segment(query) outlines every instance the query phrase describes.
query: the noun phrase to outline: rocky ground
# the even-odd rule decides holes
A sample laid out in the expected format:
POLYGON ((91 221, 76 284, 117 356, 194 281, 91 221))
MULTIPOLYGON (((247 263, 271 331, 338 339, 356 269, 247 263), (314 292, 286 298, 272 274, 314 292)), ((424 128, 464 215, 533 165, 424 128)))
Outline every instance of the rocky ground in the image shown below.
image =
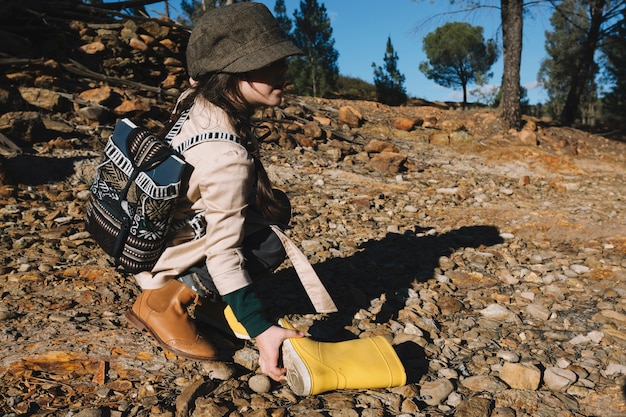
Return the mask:
POLYGON ((127 39, 107 63, 108 79, 99 79, 79 66, 75 61, 4 62, 0 148, 0 251, 0 415, 109 416, 460 416, 465 417, 588 416, 609 417, 626 415, 626 362, 626 143, 526 117, 522 132, 504 131, 492 109, 459 110, 448 104, 415 101, 404 107, 388 107, 369 102, 288 97, 283 107, 256 116, 273 132, 263 146, 265 163, 275 184, 287 191, 293 205, 293 228, 288 232, 309 257, 341 310, 329 316, 311 314, 288 262, 259 288, 274 315, 283 316, 321 341, 383 335, 397 347, 410 379, 405 387, 376 390, 342 390, 309 397, 296 397, 287 386, 271 383, 257 372, 255 342, 239 342, 205 326, 206 335, 233 359, 220 362, 195 362, 164 352, 150 338, 130 326, 124 316, 139 291, 132 278, 114 269, 84 230, 84 209, 89 187, 104 142, 118 116, 135 115, 156 126, 182 83, 174 61, 160 76, 160 92, 148 91, 134 64, 122 55, 145 56, 136 40, 144 40, 153 55, 160 47, 122 26, 102 28, 76 23, 69 33, 81 32, 88 64, 111 48, 105 41, 101 50, 90 42, 127 39))

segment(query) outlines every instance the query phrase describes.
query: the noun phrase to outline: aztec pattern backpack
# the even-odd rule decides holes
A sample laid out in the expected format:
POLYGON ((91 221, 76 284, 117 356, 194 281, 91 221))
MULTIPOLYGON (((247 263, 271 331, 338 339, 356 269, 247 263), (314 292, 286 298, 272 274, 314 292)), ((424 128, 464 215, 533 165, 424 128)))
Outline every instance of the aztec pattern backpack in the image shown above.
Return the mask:
MULTIPOLYGON (((170 146, 173 138, 177 135, 189 114, 185 111, 164 139, 160 140, 148 130, 138 126, 129 119, 123 119, 118 122, 104 149, 104 162, 97 166, 86 215, 86 229, 102 249, 112 257, 116 266, 120 266, 127 272, 134 273, 151 270, 165 248, 167 235, 172 228, 172 211, 180 194, 185 176, 189 171, 182 155, 184 151, 200 143, 208 141, 232 141, 240 144, 239 138, 232 134, 220 132, 204 132, 188 139, 174 148, 170 146)), ((204 233, 202 226, 198 226, 198 221, 204 221, 200 213, 186 222, 193 225, 197 239, 204 233)))

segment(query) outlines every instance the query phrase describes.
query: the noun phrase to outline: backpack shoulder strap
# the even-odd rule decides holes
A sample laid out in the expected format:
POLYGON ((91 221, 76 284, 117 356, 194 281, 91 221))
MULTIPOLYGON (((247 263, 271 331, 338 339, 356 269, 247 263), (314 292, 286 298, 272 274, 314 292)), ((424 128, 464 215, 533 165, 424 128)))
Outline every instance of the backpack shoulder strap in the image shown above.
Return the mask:
MULTIPOLYGON (((235 135, 230 133, 215 131, 206 131, 185 140, 178 145, 172 148, 180 154, 194 146, 201 143, 211 141, 231 141, 243 146, 240 139, 235 135)), ((165 142, 171 146, 172 141, 176 135, 180 132, 182 126, 188 117, 191 109, 187 109, 181 113, 181 115, 177 121, 165 137, 165 142)))
POLYGON ((225 132, 213 131, 206 131, 187 139, 178 145, 173 148, 181 154, 185 151, 196 145, 204 142, 215 141, 230 141, 238 144, 243 146, 239 137, 233 134, 225 132))
POLYGON ((169 145, 170 145, 173 139, 179 132, 182 127, 182 126, 189 116, 190 110, 189 108, 181 113, 181 115, 177 121, 167 134, 165 137, 165 142, 169 145))

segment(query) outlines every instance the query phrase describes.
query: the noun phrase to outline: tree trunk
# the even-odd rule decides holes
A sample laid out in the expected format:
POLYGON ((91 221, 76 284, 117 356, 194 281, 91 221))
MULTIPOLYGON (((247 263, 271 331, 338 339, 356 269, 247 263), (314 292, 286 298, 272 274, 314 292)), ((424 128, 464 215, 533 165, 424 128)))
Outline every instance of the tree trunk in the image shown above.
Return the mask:
POLYGON ((501 89, 502 95, 500 106, 502 117, 509 127, 517 129, 521 128, 521 111, 520 70, 521 62, 523 22, 522 18, 523 8, 523 0, 501 0, 501 14, 503 38, 503 54, 504 66, 501 89))
POLYGON ((467 105, 467 83, 463 83, 462 87, 463 91, 463 107, 466 107, 467 105))
POLYGON ((583 51, 577 66, 573 72, 569 90, 564 107, 561 114, 561 121, 564 125, 571 126, 575 121, 577 117, 581 98, 592 74, 592 70, 594 63, 594 55, 596 51, 599 39, 601 26, 604 20, 604 8, 607 0, 596 0, 590 6, 591 22, 587 36, 583 44, 583 51))

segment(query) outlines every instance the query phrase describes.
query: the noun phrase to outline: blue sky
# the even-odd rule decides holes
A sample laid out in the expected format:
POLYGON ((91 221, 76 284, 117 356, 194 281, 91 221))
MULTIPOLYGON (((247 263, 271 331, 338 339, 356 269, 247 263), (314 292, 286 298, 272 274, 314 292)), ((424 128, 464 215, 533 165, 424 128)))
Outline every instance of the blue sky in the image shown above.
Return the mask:
MULTIPOLYGON (((405 85, 409 95, 427 100, 462 101, 462 91, 443 88, 425 77, 418 69, 419 63, 427 60, 422 48, 422 38, 446 22, 461 21, 484 27, 484 39, 496 39, 501 46, 500 16, 498 8, 488 7, 469 13, 463 11, 459 1, 452 5, 446 0, 318 0, 319 5, 323 3, 331 20, 336 48, 339 54, 338 64, 341 75, 353 76, 373 83, 372 62, 382 66, 388 36, 399 58, 398 65, 400 71, 406 78, 405 85)), ((537 75, 541 61, 546 57, 544 42, 545 31, 550 29, 549 19, 552 12, 546 8, 535 8, 524 18, 523 52, 521 70, 521 84, 528 89, 528 96, 532 104, 546 101, 545 91, 537 86, 537 75)), ((489 81, 489 85, 500 85, 503 65, 501 57, 492 68, 494 75, 489 81)), ((293 19, 293 11, 300 8, 300 0, 285 0, 288 15, 293 19)), ((273 11, 276 0, 258 0, 273 11)), ((496 5, 499 1, 482 1, 486 5, 496 5)), ((468 91, 477 87, 469 86, 468 91)))
MULTIPOLYGON (((382 66, 388 36, 399 58, 398 63, 399 70, 406 77, 405 86, 410 96, 433 101, 462 101, 462 91, 442 87, 425 77, 418 69, 419 63, 427 60, 422 48, 422 38, 447 22, 460 21, 483 27, 485 39, 495 39, 501 47, 500 17, 497 0, 485 0, 480 3, 487 6, 472 12, 463 11, 463 1, 457 0, 453 6, 448 0, 317 0, 325 6, 332 25, 335 48, 339 52, 338 66, 341 74, 373 82, 372 62, 382 66)), ((537 75, 541 62, 546 56, 544 44, 545 32, 551 29, 549 21, 551 11, 546 7, 535 7, 524 18, 523 50, 521 69, 521 84, 527 88, 530 104, 546 102, 546 92, 537 84, 537 75)), ((498 86, 501 82, 503 63, 501 57, 492 68, 493 76, 489 81, 489 86, 498 86)), ((285 0, 288 16, 293 19, 293 12, 300 7, 300 0, 285 0)), ((256 0, 266 5, 273 12, 276 0, 256 0)), ((180 11, 175 9, 178 2, 171 1, 172 9, 171 13, 174 18, 180 11)), ((475 85, 469 85, 468 91, 475 89, 475 85)), ((477 99, 469 96, 470 102, 477 99)))

